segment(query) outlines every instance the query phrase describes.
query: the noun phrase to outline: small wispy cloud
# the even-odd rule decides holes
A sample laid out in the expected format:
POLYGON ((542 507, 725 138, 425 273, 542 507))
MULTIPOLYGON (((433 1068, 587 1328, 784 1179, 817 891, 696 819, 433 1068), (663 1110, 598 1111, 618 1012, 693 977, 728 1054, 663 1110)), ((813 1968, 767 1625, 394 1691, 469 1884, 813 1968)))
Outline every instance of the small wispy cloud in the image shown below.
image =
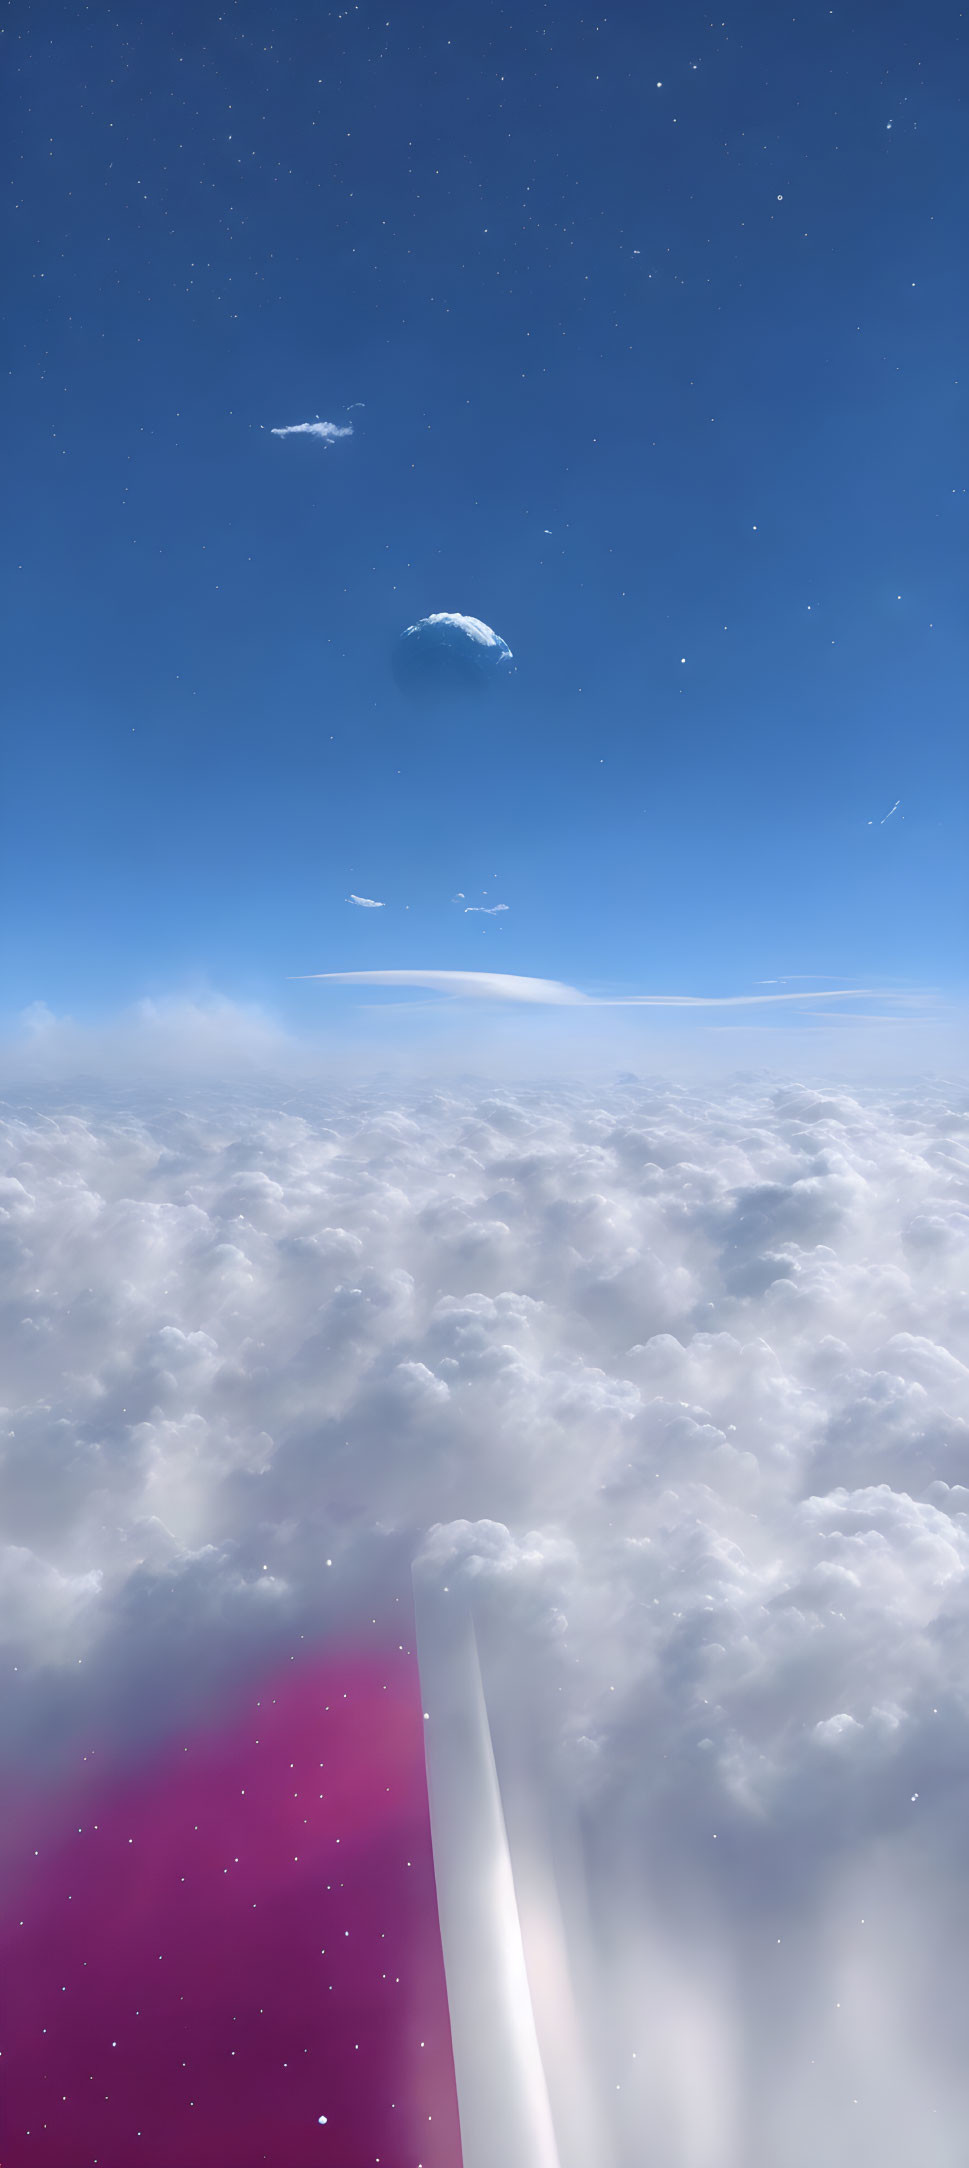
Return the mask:
POLYGON ((494 915, 505 912, 511 907, 504 903, 499 903, 493 906, 465 906, 465 915, 472 913, 479 913, 483 915, 494 915))
POLYGON ((900 799, 898 799, 884 816, 879 824, 884 825, 894 814, 898 809, 900 805, 900 799))
POLYGON ((349 423, 341 425, 332 422, 316 420, 272 428, 270 433, 280 437, 286 437, 293 434, 304 434, 318 439, 328 444, 353 435, 353 425, 349 423))
POLYGON ((374 909, 385 908, 383 900, 373 899, 351 893, 347 900, 352 904, 365 909, 374 909))

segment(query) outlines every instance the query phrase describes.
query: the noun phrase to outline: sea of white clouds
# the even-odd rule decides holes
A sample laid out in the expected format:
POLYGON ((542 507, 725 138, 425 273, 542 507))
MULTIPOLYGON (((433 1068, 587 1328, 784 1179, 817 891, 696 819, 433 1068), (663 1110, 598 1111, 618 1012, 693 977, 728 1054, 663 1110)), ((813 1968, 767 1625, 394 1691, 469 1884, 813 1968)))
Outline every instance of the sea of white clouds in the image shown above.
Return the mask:
POLYGON ((604 2168, 848 2168, 965 2168, 969 2081, 964 2049, 969 1903, 965 1834, 969 1768, 969 1098, 940 1084, 897 1093, 755 1083, 720 1092, 626 1081, 609 1088, 299 1092, 287 1105, 213 1086, 121 1104, 31 1102, 7 1112, 0 1170, 4 1377, 0 1430, 1 1725, 16 1762, 54 1775, 92 1724, 131 1747, 237 1668, 371 1611, 420 1552, 448 1585, 473 1591, 509 1816, 523 1859, 552 1847, 604 2168))

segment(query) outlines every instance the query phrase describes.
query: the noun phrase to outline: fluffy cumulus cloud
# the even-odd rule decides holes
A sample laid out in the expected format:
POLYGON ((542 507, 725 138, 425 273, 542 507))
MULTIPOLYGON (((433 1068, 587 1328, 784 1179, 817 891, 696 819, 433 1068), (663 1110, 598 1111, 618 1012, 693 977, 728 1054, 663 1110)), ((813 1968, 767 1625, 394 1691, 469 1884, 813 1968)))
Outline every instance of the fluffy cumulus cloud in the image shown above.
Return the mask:
MULTIPOLYGON (((282 1112, 209 1091, 191 1109, 25 1111, 7 1120, 0 1195, 7 1365, 0 1468, 5 1734, 23 1769, 59 1753, 97 1709, 102 1731, 161 1728, 184 1701, 294 1633, 323 1634, 418 1569, 475 1614, 524 1912, 539 1950, 548 1874, 572 1981, 599 2157, 618 2168, 656 2157, 676 2168, 841 2168, 852 2161, 958 2168, 969 2116, 961 2017, 967 1919, 962 1855, 969 1716, 969 1113, 941 1088, 898 1097, 753 1085, 724 1098, 628 1082, 603 1093, 530 1090, 309 1098, 282 1112)), ((555 2095, 555 2000, 536 1996, 555 2095)))

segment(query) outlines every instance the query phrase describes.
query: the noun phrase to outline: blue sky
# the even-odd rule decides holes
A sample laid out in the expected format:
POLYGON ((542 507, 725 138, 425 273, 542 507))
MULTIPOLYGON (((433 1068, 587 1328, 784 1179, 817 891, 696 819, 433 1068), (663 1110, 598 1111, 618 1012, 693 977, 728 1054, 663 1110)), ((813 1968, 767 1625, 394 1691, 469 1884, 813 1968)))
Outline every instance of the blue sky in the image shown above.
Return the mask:
POLYGON ((3 1005, 90 1015, 203 986, 298 1022, 330 997, 288 981, 295 972, 413 967, 535 974, 594 990, 740 993, 781 974, 958 990, 965 961, 964 489, 957 383, 967 327, 959 248, 966 215, 955 8, 740 6, 722 21, 696 8, 494 6, 179 8, 110 20, 56 5, 19 34, 8 468, 3 1005), (436 609, 475 613, 509 641, 517 673, 487 701, 425 714, 397 692, 388 657, 401 627, 436 609), (333 446, 270 431, 318 415, 354 429, 333 446))

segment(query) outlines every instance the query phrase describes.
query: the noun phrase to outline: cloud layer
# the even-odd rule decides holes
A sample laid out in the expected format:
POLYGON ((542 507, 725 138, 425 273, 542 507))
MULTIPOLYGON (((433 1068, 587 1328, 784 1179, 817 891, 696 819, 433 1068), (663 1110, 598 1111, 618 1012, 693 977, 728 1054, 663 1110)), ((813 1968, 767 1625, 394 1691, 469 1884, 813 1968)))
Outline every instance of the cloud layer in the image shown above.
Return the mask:
POLYGON ((630 2168, 649 2151, 675 2168, 799 2168, 876 2158, 883 2168, 958 2168, 969 2107, 959 2020, 966 1929, 962 1825, 969 1764, 969 1315, 966 1304, 969 1114, 942 1089, 889 1097, 752 1085, 726 1098, 630 1083, 609 1092, 436 1092, 401 1100, 332 1093, 295 1115, 210 1093, 193 1109, 26 1113, 8 1122, 1 1194, 7 1375, 0 1482, 3 1733, 22 1772, 62 1755, 96 1714, 102 1735, 153 1734, 224 1675, 300 1634, 326 1636, 422 1553, 426 1575, 474 1601, 523 1900, 542 1930, 541 1859, 551 1855, 606 2160, 630 2168))

